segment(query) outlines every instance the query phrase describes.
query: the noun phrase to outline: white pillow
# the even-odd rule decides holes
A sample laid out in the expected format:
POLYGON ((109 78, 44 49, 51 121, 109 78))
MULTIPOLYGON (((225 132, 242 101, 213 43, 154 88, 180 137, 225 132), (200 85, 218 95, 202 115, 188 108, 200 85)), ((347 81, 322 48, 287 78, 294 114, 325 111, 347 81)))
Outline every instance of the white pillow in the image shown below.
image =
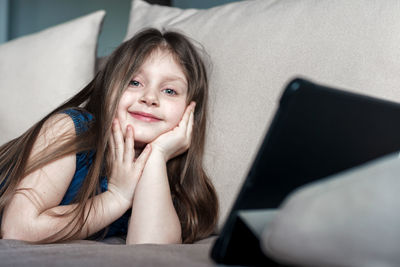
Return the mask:
POLYGON ((0 46, 0 144, 18 136, 53 109, 75 94, 93 78, 98 36, 100 31, 105 11, 98 11, 93 13, 60 25, 23 37, 13 40, 0 46))
POLYGON ((398 210, 400 203, 399 186, 400 161, 398 152, 378 159, 351 170, 346 171, 319 182, 315 182, 296 191, 287 198, 279 211, 265 229, 261 239, 261 246, 268 255, 285 264, 301 266, 351 267, 356 266, 368 267, 383 266, 400 266, 400 256, 399 252, 400 242, 400 217, 398 210))
MULTIPOLYGON (((288 81, 295 76, 308 77, 317 82, 398 101, 400 101, 400 53, 398 48, 400 41, 400 6, 396 0, 382 1, 356 0, 321 0, 317 1, 303 0, 258 0, 237 2, 203 10, 190 9, 186 10, 162 6, 151 5, 142 0, 133 0, 129 25, 126 39, 143 28, 151 26, 182 31, 192 38, 202 43, 213 61, 213 68, 210 77, 210 122, 206 146, 205 167, 213 181, 219 194, 221 205, 221 219, 223 220, 234 200, 277 106, 281 91, 288 81)), ((273 183, 274 177, 265 177, 273 183)))

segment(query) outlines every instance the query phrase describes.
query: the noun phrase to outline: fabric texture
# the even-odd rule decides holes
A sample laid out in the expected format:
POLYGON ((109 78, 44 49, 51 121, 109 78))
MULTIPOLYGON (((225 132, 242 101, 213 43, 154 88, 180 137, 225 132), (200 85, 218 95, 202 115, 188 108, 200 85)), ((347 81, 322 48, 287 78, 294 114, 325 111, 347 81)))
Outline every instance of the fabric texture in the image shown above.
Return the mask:
MULTIPOLYGON (((95 151, 88 151, 86 152, 81 152, 76 154, 76 168, 75 173, 67 190, 60 204, 61 205, 67 205, 73 203, 88 173, 90 167, 93 161, 95 155, 95 151)), ((74 123, 77 135, 81 134, 88 130, 88 124, 93 120, 93 116, 89 113, 74 109, 69 109, 62 112, 70 116, 74 123)), ((117 235, 127 235, 128 225, 129 219, 131 214, 131 210, 128 210, 126 213, 114 222, 108 227, 106 237, 109 237, 117 235)), ((108 182, 107 177, 103 176, 99 177, 100 181, 100 188, 101 192, 107 191, 108 187, 108 182)))
POLYGON ((209 125, 205 153, 205 167, 217 190, 221 206, 221 224, 226 216, 247 173, 278 104, 278 100, 285 85, 294 77, 303 77, 319 83, 400 102, 400 51, 398 47, 400 40, 400 2, 396 0, 381 1, 359 0, 354 1, 338 0, 263 0, 241 1, 203 10, 189 9, 185 10, 149 4, 142 0, 133 0, 129 25, 125 40, 147 26, 181 31, 202 44, 208 53, 211 62, 210 71, 210 94, 209 125))
POLYGON ((400 217, 397 210, 400 205, 399 189, 400 185, 400 163, 399 154, 395 153, 350 170, 303 187, 288 197, 271 223, 264 231, 261 243, 264 250, 267 254, 284 263, 302 266, 348 267, 355 266, 371 267, 382 266, 400 266, 400 256, 398 252, 400 245, 400 217))
POLYGON ((98 37, 105 11, 98 11, 86 16, 47 29, 40 32, 15 39, 0 46, 0 144, 17 137, 49 112, 71 97, 86 85, 94 77, 94 67, 96 56, 96 50, 98 37))
POLYGON ((187 245, 178 244, 164 245, 147 244, 135 245, 125 245, 125 240, 118 238, 109 238, 101 242, 97 242, 85 240, 76 241, 62 244, 32 245, 21 241, 13 240, 0 240, 0 252, 1 266, 59 267, 70 267, 83 266, 88 267, 129 266, 152 267, 156 266, 175 267, 177 266, 198 267, 216 266, 209 257, 209 251, 215 238, 212 237, 195 244, 187 245))

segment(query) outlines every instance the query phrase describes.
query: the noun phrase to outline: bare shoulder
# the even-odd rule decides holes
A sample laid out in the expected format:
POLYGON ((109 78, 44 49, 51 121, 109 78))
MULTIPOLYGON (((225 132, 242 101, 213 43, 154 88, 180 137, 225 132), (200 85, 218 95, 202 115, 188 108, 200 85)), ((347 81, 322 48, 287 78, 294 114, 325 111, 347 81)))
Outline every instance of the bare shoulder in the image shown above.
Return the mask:
MULTIPOLYGON (((29 156, 28 162, 32 160, 38 160, 37 156, 41 157, 45 157, 49 154, 51 154, 64 143, 69 141, 76 136, 74 123, 72 119, 69 115, 63 113, 59 113, 52 116, 44 123, 36 139, 33 144, 32 150, 29 156)), ((72 170, 67 172, 69 173, 75 169, 75 154, 71 153, 71 155, 64 157, 50 165, 54 166, 60 164, 72 170)), ((45 170, 49 167, 44 167, 45 170)))
MULTIPOLYGON (((62 144, 71 140, 76 135, 74 123, 71 117, 66 114, 61 113, 52 116, 44 123, 34 143, 28 159, 28 163, 35 161, 41 161, 41 159, 53 154, 55 150, 59 148, 62 144)), ((75 153, 70 154, 52 162, 46 165, 37 171, 25 177, 24 181, 30 181, 29 176, 38 178, 39 177, 46 173, 51 174, 53 181, 57 177, 57 183, 61 182, 58 179, 67 180, 66 183, 71 179, 75 170, 75 153), (60 170, 64 170, 61 174, 60 170)))
POLYGON ((50 143, 54 142, 63 137, 70 137, 75 136, 75 128, 74 123, 72 119, 69 115, 63 113, 59 113, 52 116, 44 123, 38 136, 36 140, 42 142, 46 145, 50 144, 50 143))
POLYGON ((30 157, 31 158, 36 155, 40 152, 54 145, 58 146, 76 136, 75 128, 74 123, 72 119, 69 115, 63 113, 59 113, 52 116, 46 120, 39 132, 33 146, 30 157))

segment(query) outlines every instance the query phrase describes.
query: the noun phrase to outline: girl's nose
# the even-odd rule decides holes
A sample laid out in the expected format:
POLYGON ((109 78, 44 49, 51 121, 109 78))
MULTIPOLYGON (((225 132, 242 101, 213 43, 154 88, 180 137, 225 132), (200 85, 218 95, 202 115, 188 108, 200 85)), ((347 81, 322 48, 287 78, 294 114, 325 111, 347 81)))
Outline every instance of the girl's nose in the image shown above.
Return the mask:
POLYGON ((149 106, 159 106, 159 101, 157 95, 154 93, 149 91, 145 93, 141 96, 139 102, 145 104, 149 106))

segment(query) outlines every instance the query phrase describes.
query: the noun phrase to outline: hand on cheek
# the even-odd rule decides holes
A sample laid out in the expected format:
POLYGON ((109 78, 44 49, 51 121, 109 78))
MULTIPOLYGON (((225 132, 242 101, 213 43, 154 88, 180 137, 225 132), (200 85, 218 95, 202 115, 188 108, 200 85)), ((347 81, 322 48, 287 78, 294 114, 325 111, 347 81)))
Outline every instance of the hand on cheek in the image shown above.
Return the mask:
POLYGON ((151 143, 152 151, 157 153, 161 153, 165 160, 165 162, 185 152, 190 146, 193 126, 194 120, 194 114, 195 102, 191 102, 187 107, 181 120, 177 126, 171 130, 163 134, 158 137, 151 143))
POLYGON ((134 142, 134 128, 130 125, 127 126, 125 132, 125 138, 124 138, 121 126, 119 120, 115 118, 112 128, 112 133, 108 141, 109 149, 109 154, 108 156, 112 163, 112 170, 108 185, 108 190, 116 196, 126 201, 129 206, 132 202, 135 189, 151 151, 151 147, 149 144, 135 161, 134 142))

